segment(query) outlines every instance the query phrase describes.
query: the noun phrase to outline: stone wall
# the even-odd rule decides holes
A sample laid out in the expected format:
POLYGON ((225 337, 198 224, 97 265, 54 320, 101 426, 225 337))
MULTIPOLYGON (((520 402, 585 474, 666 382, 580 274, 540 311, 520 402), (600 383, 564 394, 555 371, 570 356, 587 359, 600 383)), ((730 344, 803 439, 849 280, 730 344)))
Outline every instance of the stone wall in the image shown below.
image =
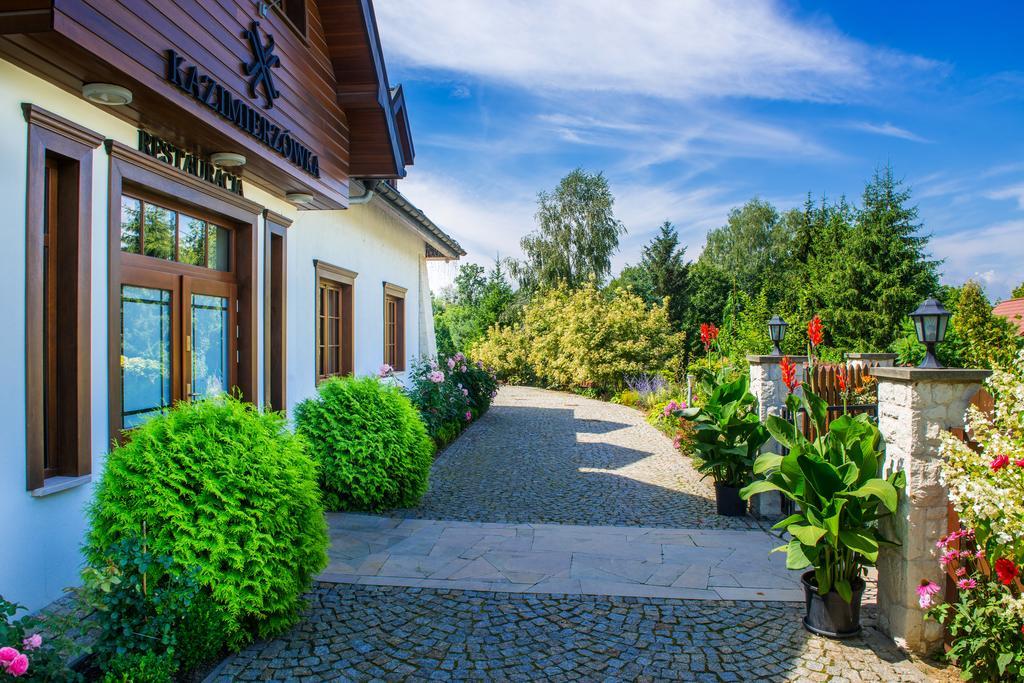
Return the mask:
POLYGON ((921 653, 930 652, 941 646, 943 633, 939 623, 924 619, 924 611, 919 607, 916 589, 922 579, 929 579, 943 586, 944 577, 934 553, 935 544, 947 531, 948 499, 947 492, 941 481, 940 439, 942 431, 963 426, 966 407, 989 372, 980 370, 899 368, 874 368, 873 373, 879 380, 879 428, 885 441, 884 474, 902 470, 907 475, 907 489, 900 499, 898 513, 882 522, 882 534, 901 543, 897 548, 883 548, 878 561, 878 588, 879 626, 902 647, 921 653))
MULTIPOLYGON (((762 422, 766 422, 768 415, 781 416, 789 392, 782 380, 781 362, 782 356, 768 355, 764 356, 748 355, 747 359, 750 365, 750 390, 758 400, 759 416, 762 422)), ((782 516, 782 495, 773 491, 755 496, 751 502, 751 510, 756 516, 770 518, 782 516)), ((789 357, 796 367, 796 377, 802 377, 807 358, 801 356, 789 357)), ((762 448, 762 452, 781 453, 781 445, 772 437, 762 448)), ((801 391, 797 387, 796 394, 801 391)))

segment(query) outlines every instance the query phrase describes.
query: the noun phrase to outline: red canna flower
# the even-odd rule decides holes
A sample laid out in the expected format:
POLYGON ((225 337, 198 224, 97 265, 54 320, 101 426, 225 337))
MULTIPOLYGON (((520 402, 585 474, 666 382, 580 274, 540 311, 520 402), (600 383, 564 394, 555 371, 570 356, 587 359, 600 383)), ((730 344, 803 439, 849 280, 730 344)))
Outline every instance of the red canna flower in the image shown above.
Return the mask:
POLYGON ((997 471, 1004 468, 1008 466, 1010 461, 1008 455, 1001 454, 991 461, 989 465, 992 471, 997 471))
POLYGON ((800 382, 796 377, 796 365, 790 360, 788 356, 784 356, 780 364, 780 368, 782 372, 782 377, 783 381, 790 393, 800 386, 800 382))
POLYGON ((847 371, 846 366, 840 366, 837 368, 837 372, 836 376, 838 385, 841 392, 846 392, 848 385, 848 375, 847 371))
POLYGON ((1020 459, 1016 460, 1015 459, 1014 464, 1018 467, 1024 468, 1024 458, 1020 459))
POLYGON ((1012 584, 1014 580, 1019 574, 1018 568, 1013 561, 1006 558, 998 558, 995 563, 994 568, 1000 582, 1007 586, 1012 584))
POLYGON ((807 331, 810 344, 815 347, 822 343, 823 339, 823 329, 821 320, 819 316, 815 315, 813 319, 808 324, 807 331))
POLYGON ((706 351, 708 351, 712 343, 719 336, 719 329, 712 323, 702 323, 700 327, 700 337, 706 351))

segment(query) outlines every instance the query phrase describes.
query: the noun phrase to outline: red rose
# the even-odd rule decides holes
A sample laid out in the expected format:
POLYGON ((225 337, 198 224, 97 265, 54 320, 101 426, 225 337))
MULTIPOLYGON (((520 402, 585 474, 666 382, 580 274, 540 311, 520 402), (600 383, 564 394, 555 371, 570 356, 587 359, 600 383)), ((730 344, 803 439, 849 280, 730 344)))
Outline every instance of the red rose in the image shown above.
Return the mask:
POLYGON ((993 471, 997 471, 1008 466, 1010 461, 1008 455, 1003 454, 998 456, 993 460, 992 460, 989 466, 993 471))
POLYGON ((1006 558, 1000 558, 996 560, 994 567, 1000 582, 1006 585, 1011 585, 1020 572, 1014 562, 1006 558))

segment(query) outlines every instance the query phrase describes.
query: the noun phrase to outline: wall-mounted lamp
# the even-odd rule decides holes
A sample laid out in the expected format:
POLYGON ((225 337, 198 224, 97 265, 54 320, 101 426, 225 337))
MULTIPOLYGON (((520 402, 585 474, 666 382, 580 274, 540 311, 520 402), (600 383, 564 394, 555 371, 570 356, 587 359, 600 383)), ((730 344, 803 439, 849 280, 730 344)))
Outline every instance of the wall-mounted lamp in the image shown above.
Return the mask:
POLYGON ((210 160, 214 165, 225 168, 231 168, 244 166, 246 162, 246 157, 240 154, 228 152, 219 152, 211 155, 210 160))
POLYGON ((82 95, 88 100, 95 103, 107 106, 118 106, 130 104, 132 102, 133 96, 131 91, 121 86, 105 83, 88 83, 83 85, 82 90, 82 95))

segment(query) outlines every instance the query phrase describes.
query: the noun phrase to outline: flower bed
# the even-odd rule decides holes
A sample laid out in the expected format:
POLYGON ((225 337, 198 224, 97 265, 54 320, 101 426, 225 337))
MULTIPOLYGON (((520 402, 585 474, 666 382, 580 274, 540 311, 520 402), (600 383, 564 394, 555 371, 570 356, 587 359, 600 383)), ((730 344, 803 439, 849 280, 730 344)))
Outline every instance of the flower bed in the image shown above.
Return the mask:
MULTIPOLYGON (((939 542, 940 563, 958 589, 956 601, 934 606, 928 614, 946 626, 954 642, 947 656, 972 680, 1019 680, 1024 674, 1024 592, 1019 569, 1024 563, 1024 352, 1020 353, 1012 367, 995 370, 986 384, 994 399, 994 411, 988 415, 971 406, 967 415, 967 425, 974 444, 969 445, 949 432, 942 436, 943 476, 962 527, 939 542)), ((922 607, 930 607, 941 588, 935 584, 924 580, 918 590, 922 607)))
MULTIPOLYGON (((473 421, 480 418, 489 408, 497 392, 497 380, 494 372, 479 360, 475 362, 460 352, 444 360, 422 359, 414 363, 410 371, 410 384, 407 390, 408 396, 419 411, 428 433, 438 447, 442 447, 452 441, 473 421)), ((381 367, 381 377, 391 376, 390 367, 381 367)))

